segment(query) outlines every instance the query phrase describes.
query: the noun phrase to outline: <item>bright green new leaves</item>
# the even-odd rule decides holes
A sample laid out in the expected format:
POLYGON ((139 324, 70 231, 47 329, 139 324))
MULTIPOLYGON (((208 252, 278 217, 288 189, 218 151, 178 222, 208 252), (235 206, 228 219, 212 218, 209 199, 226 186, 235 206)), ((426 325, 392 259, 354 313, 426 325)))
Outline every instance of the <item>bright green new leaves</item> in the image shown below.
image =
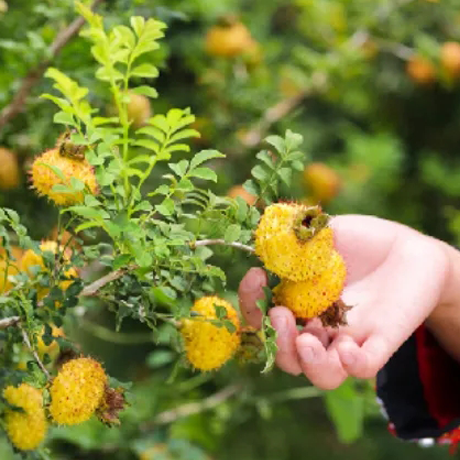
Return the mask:
POLYGON ((291 131, 287 130, 284 138, 277 136, 269 136, 264 140, 276 149, 277 153, 266 151, 259 152, 256 156, 260 163, 254 167, 251 172, 253 179, 246 181, 244 187, 253 195, 260 196, 263 201, 269 204, 278 198, 281 185, 290 186, 292 182, 292 171, 295 170, 301 171, 304 167, 305 154, 298 150, 303 140, 302 136, 291 131))

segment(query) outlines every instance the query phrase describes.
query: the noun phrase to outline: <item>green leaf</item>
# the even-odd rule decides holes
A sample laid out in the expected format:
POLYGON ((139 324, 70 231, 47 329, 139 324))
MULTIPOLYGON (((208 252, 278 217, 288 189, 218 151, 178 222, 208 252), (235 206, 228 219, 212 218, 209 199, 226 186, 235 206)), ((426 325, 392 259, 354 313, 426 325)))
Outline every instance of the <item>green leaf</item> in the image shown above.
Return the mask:
POLYGON ((284 139, 282 137, 272 135, 274 136, 269 136, 265 138, 265 142, 266 142, 273 146, 279 153, 283 153, 286 151, 286 147, 284 139))
POLYGON ((285 143, 287 151, 292 151, 296 149, 302 144, 303 140, 303 136, 297 133, 295 133, 288 129, 286 132, 285 137, 285 143))
POLYGON ((241 234, 241 227, 237 224, 232 224, 227 227, 224 236, 225 241, 229 242, 233 242, 238 240, 241 234))
POLYGON ((134 77, 151 78, 156 78, 159 74, 158 68, 154 66, 154 65, 146 63, 144 63, 137 66, 131 70, 130 75, 130 76, 134 77))
POLYGON ((160 204, 155 206, 155 209, 161 214, 165 216, 171 216, 174 212, 174 202, 171 198, 167 198, 160 204))
POLYGON ((325 393, 325 402, 330 416, 335 426, 340 441, 344 443, 351 443, 360 437, 363 431, 364 409, 364 398, 356 391, 353 379, 349 379, 335 390, 329 391, 325 393))
POLYGON ((145 25, 145 19, 141 16, 134 16, 130 18, 130 22, 133 29, 138 37, 140 37, 144 29, 145 25))
POLYGON ((276 331, 271 324, 270 318, 266 315, 263 319, 263 323, 262 325, 264 333, 265 339, 264 343, 266 363, 261 373, 267 373, 273 369, 275 363, 276 355, 278 349, 276 341, 277 337, 276 331))
POLYGON ((62 111, 61 111, 57 113, 56 113, 53 118, 54 123, 59 124, 61 124, 71 126, 76 126, 76 124, 74 118, 70 113, 66 113, 62 111))
POLYGON ((181 160, 180 162, 176 163, 169 163, 168 165, 171 170, 180 178, 182 178, 185 174, 188 168, 189 164, 190 163, 186 160, 181 160))
POLYGON ((261 182, 263 182, 270 178, 270 174, 260 165, 256 165, 256 166, 252 168, 251 173, 252 176, 256 179, 261 182))
POLYGON ((190 177, 195 177, 199 179, 213 181, 213 182, 217 182, 217 174, 212 170, 208 168, 197 168, 189 172, 188 175, 190 177))
POLYGON ((192 159, 190 163, 190 169, 194 169, 195 168, 204 162, 215 158, 223 158, 226 156, 220 152, 216 150, 208 149, 210 150, 203 150, 197 153, 192 159))
POLYGON ((156 98, 158 97, 158 93, 156 89, 150 86, 142 85, 144 86, 139 86, 130 90, 131 92, 135 94, 142 95, 152 98, 156 98))

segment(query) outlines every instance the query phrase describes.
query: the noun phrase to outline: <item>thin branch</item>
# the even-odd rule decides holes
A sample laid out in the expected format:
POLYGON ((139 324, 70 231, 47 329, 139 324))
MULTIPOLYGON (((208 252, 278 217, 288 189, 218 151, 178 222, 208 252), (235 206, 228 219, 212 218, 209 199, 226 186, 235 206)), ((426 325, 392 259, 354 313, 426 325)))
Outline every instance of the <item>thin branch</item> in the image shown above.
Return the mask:
MULTIPOLYGON (((10 104, 3 108, 0 114, 0 129, 3 127, 24 108, 27 98, 35 85, 39 82, 46 70, 57 56, 65 45, 76 35, 85 23, 84 18, 78 17, 65 29, 60 32, 56 37, 54 41, 50 46, 48 52, 49 58, 40 63, 34 68, 30 70, 23 80, 18 90, 14 96, 10 104)), ((95 0, 90 8, 94 9, 105 0, 95 0)))
MULTIPOLYGON (((95 281, 87 286, 81 291, 80 296, 84 297, 87 296, 95 296, 99 290, 107 284, 120 278, 127 272, 127 269, 120 269, 113 271, 95 281)), ((130 269, 136 268, 135 266, 130 269)))
POLYGON ((1 319, 0 322, 0 330, 6 329, 6 328, 17 325, 19 323, 20 319, 20 317, 18 316, 12 316, 14 317, 9 317, 1 319))
POLYGON ((232 397, 241 390, 241 385, 230 385, 211 396, 200 401, 185 404, 174 409, 159 413, 154 419, 153 423, 154 425, 171 423, 179 419, 187 417, 208 410, 213 409, 232 397))
POLYGON ((27 332, 19 325, 23 338, 23 340, 26 345, 32 353, 37 363, 47 378, 49 381, 50 379, 50 375, 49 373, 42 362, 36 351, 32 345, 28 336, 27 332))
POLYGON ((237 242, 228 242, 223 239, 205 239, 192 242, 189 245, 193 248, 200 246, 218 245, 222 245, 231 247, 239 249, 253 254, 255 251, 253 247, 237 242))

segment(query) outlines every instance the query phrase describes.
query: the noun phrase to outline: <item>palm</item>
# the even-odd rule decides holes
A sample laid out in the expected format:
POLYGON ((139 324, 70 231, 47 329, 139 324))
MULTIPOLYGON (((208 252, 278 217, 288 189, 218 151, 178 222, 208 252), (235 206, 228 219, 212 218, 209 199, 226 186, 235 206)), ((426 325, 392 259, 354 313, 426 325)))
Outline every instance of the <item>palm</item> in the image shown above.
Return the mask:
MULTIPOLYGON (((342 299, 354 308, 347 313, 348 325, 339 329, 322 328, 317 320, 309 323, 301 333, 297 331, 292 313, 282 306, 271 310, 272 321, 278 332, 279 351, 276 363, 285 371, 297 374, 303 371, 312 382, 323 388, 333 388, 339 385, 349 374, 364 378, 371 377, 381 368, 394 352, 426 318, 438 301, 444 277, 445 264, 443 252, 427 237, 405 226, 373 217, 348 215, 334 218, 331 225, 334 229, 336 249, 344 256, 348 271, 347 282, 342 299)), ((250 277, 254 278, 252 296, 240 289, 240 296, 243 313, 252 324, 258 321, 258 313, 252 306, 264 283, 260 273, 252 272, 242 282, 242 288, 252 283, 250 277)))

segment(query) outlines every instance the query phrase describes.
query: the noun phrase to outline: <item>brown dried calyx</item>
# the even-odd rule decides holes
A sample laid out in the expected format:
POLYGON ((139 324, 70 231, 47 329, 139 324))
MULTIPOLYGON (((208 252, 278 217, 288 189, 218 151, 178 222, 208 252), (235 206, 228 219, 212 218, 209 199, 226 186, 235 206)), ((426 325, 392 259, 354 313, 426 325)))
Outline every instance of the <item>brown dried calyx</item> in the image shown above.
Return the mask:
POLYGON ((300 210, 294 224, 294 232, 299 240, 305 242, 312 239, 317 234, 328 225, 330 219, 329 215, 323 212, 319 205, 300 210))

